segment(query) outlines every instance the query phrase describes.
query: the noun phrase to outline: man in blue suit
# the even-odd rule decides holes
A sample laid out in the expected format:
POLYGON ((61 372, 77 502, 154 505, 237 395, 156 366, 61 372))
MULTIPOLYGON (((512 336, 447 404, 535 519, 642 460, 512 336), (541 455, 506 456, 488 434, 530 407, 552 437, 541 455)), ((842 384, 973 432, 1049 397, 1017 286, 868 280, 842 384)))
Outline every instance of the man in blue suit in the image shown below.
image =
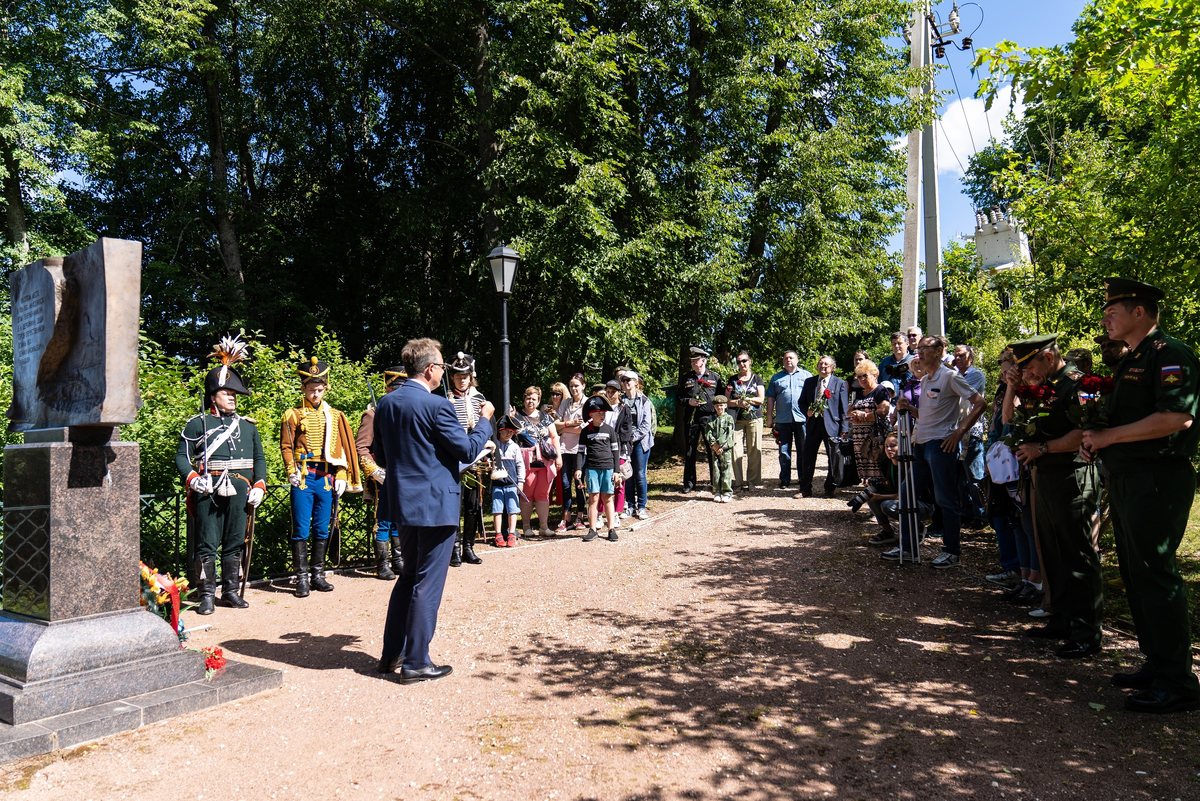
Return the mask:
MULTIPOLYGON (((838 446, 831 440, 849 436, 850 428, 848 417, 848 388, 845 381, 833 374, 837 366, 832 356, 824 355, 817 364, 818 374, 807 379, 801 394, 801 407, 809 412, 809 430, 805 439, 801 463, 799 490, 804 496, 812 496, 812 486, 818 450, 823 441, 828 459, 832 449, 838 446)), ((826 477, 824 489, 826 497, 832 496, 837 489, 830 470, 826 477)))
POLYGON ((408 341, 400 354, 410 378, 406 384, 379 400, 374 419, 374 447, 377 463, 384 467, 388 479, 383 486, 386 511, 398 526, 404 566, 392 593, 386 619, 379 673, 391 674, 400 666, 402 684, 438 679, 452 672, 452 667, 434 665, 429 658, 429 644, 433 636, 459 520, 460 506, 460 463, 472 463, 484 448, 492 433, 493 404, 485 402, 476 428, 468 435, 458 420, 449 400, 432 392, 441 385, 444 368, 439 341, 427 338, 408 341))

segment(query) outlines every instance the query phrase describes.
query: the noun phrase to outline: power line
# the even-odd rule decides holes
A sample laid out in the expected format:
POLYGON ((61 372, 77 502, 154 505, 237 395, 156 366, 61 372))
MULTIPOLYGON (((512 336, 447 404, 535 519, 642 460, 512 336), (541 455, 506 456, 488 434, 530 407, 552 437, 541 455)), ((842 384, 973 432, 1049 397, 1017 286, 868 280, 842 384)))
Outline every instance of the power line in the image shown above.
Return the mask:
POLYGON ((959 89, 956 78, 951 59, 947 58, 946 62, 949 68, 955 88, 955 92, 959 99, 960 107, 962 111, 971 142, 972 148, 977 154, 978 149, 974 141, 972 132, 964 100, 959 89))
POLYGON ((964 176, 966 171, 953 146, 948 135, 945 132, 944 126, 939 118, 937 123, 945 140, 961 170, 964 176))

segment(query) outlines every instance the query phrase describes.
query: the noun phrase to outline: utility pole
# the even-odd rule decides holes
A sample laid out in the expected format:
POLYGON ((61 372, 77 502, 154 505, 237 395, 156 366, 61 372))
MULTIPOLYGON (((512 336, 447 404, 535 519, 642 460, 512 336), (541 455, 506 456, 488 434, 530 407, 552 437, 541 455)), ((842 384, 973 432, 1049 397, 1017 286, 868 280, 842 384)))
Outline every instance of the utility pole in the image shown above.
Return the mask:
MULTIPOLYGON (((901 330, 917 325, 919 272, 919 226, 918 195, 922 196, 924 207, 924 249, 925 257, 926 333, 945 335, 944 294, 942 283, 936 140, 932 122, 921 129, 910 132, 907 155, 907 206, 905 218, 901 312, 901 330)), ((931 13, 931 3, 927 0, 915 8, 911 28, 906 27, 905 33, 911 49, 910 64, 913 68, 929 68, 933 57, 943 58, 947 43, 966 50, 971 44, 970 37, 964 37, 962 47, 958 46, 949 36, 959 33, 959 13, 955 2, 945 24, 938 25, 931 13)), ((914 97, 920 92, 933 96, 935 87, 932 74, 924 86, 913 90, 914 97)))

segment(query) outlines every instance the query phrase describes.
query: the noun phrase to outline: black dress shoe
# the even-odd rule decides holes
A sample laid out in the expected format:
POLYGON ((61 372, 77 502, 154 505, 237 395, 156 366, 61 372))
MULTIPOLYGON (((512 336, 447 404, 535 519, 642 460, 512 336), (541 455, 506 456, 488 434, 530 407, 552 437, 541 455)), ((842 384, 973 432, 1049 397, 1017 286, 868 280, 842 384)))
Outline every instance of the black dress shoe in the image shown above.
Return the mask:
POLYGON ((1068 641, 1056 650, 1056 656, 1070 659, 1086 657, 1098 653, 1101 649, 1100 644, 1083 642, 1076 642, 1068 641))
POLYGON ((685 483, 682 488, 682 493, 685 494, 691 493, 694 489, 693 485, 689 483, 685 483))
POLYGON ((1155 675, 1150 671, 1144 668, 1132 673, 1119 673, 1112 675, 1110 682, 1112 686, 1125 689, 1142 690, 1147 690, 1151 689, 1155 675))
POLYGON ((392 659, 386 659, 381 657, 377 669, 379 674, 389 674, 393 673, 400 667, 401 657, 398 656, 392 659))
POLYGON ((1189 698, 1161 690, 1151 689, 1130 695, 1125 700, 1125 709, 1129 711, 1162 714, 1190 711, 1200 709, 1200 699, 1189 698))
POLYGON ((451 674, 453 669, 450 665, 439 666, 431 664, 425 667, 417 669, 412 669, 402 668, 400 672, 400 684, 411 684, 426 681, 436 680, 451 674))
POLYGON ((1036 639, 1063 640, 1067 639, 1067 632, 1061 628, 1050 626, 1043 626, 1041 627, 1034 627, 1027 629, 1022 632, 1023 636, 1036 639))

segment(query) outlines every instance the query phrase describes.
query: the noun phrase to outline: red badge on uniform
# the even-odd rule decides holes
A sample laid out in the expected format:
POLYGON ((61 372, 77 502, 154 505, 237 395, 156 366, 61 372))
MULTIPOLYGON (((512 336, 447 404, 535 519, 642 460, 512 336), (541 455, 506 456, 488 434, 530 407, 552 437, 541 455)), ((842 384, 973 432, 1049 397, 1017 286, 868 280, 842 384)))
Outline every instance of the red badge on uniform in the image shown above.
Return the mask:
POLYGON ((1175 386, 1183 382, 1181 366, 1175 365, 1173 366, 1162 366, 1160 378, 1162 386, 1175 386))

